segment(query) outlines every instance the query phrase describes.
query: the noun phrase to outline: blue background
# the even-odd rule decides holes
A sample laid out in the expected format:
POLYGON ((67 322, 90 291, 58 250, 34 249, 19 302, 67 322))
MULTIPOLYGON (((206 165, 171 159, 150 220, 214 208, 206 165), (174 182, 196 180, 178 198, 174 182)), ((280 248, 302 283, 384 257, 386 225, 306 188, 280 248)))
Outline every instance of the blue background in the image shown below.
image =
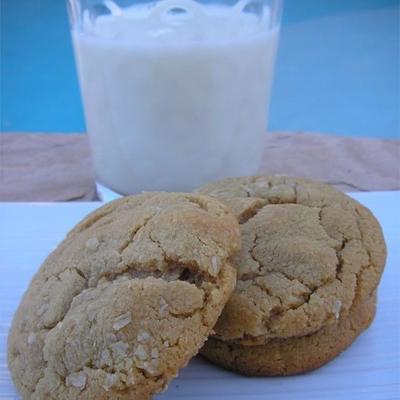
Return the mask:
MULTIPOLYGON (((358 136, 400 137, 399 73, 400 69, 399 44, 399 0, 286 0, 270 113, 269 130, 306 130, 358 136)), ((1 131, 33 131, 76 132, 85 130, 83 115, 69 32, 65 0, 1 0, 1 131)))

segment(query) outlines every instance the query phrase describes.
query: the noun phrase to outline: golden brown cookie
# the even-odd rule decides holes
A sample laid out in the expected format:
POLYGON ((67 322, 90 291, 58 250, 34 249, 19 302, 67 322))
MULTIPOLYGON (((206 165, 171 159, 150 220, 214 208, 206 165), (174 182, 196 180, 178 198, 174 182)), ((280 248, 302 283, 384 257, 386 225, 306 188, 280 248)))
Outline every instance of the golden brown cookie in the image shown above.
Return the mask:
POLYGON ((221 200, 233 210, 241 226, 242 250, 231 259, 238 271, 237 286, 215 327, 215 338, 244 345, 257 345, 267 343, 272 339, 284 339, 312 334, 327 326, 334 325, 341 319, 346 319, 357 306, 364 303, 377 286, 385 264, 386 250, 383 236, 379 224, 370 211, 348 196, 327 185, 304 179, 281 176, 261 176, 257 177, 233 178, 207 185, 196 192, 213 196, 221 200))
POLYGON ((363 303, 354 308, 346 318, 340 320, 338 324, 329 325, 312 334, 300 337, 293 337, 286 339, 273 339, 262 345, 250 346, 226 342, 210 338, 200 352, 209 360, 228 369, 250 376, 266 376, 291 375, 310 371, 323 365, 338 355, 349 346, 357 337, 363 331, 368 327, 374 318, 376 307, 376 295, 375 293, 363 303))
POLYGON ((15 315, 9 336, 8 363, 15 384, 26 399, 149 399, 153 393, 160 391, 197 352, 207 338, 233 289, 236 273, 227 260, 239 247, 239 228, 236 220, 227 209, 215 199, 193 194, 147 193, 120 199, 108 204, 92 213, 75 227, 53 253, 49 255, 32 281, 15 315))

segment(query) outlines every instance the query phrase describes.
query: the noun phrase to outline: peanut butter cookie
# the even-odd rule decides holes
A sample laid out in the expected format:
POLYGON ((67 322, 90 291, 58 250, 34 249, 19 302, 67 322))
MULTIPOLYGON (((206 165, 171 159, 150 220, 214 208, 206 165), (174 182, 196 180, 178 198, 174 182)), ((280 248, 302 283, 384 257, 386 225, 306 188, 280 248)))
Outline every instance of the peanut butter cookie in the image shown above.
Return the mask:
POLYGON ((236 273, 227 260, 239 247, 240 238, 238 224, 227 208, 214 199, 202 195, 167 193, 148 193, 124 198, 105 205, 88 216, 73 229, 53 253, 49 255, 32 281, 15 315, 9 337, 8 362, 14 382, 25 399, 149 399, 153 393, 161 391, 178 372, 197 353, 211 331, 234 287, 236 273))
POLYGON ((376 292, 369 298, 350 312, 349 316, 339 320, 337 324, 328 325, 313 334, 285 339, 272 339, 265 344, 261 345, 250 346, 227 342, 212 338, 208 340, 201 351, 203 355, 214 363, 245 375, 254 376, 281 376, 302 373, 318 368, 334 358, 347 348, 371 323, 375 315, 376 307, 376 292))
MULTIPOLYGON (((237 267, 238 279, 236 288, 215 327, 215 339, 237 345, 248 346, 267 345, 271 340, 295 338, 312 334, 350 317, 351 312, 366 301, 376 289, 385 264, 386 248, 380 225, 370 211, 348 196, 327 185, 304 179, 281 176, 260 176, 256 177, 233 178, 207 185, 196 192, 217 197, 232 209, 240 223, 242 240, 242 250, 232 258, 232 263, 237 267)), ((202 353, 213 360, 209 347, 214 341, 210 341, 202 353)))

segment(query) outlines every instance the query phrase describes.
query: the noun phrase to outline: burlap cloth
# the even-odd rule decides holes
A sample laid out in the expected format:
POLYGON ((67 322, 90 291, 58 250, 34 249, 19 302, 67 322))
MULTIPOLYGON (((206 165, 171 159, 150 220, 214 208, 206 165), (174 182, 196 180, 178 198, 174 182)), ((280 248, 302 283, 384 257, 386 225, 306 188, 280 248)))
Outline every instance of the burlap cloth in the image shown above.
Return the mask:
MULTIPOLYGON (((264 156, 260 172, 286 174, 307 177, 327 182, 345 191, 400 190, 400 141, 368 138, 355 138, 314 133, 294 132, 292 133, 270 133, 266 135, 264 156)), ((0 138, 0 201, 90 201, 98 199, 96 192, 90 158, 90 153, 86 135, 56 134, 9 134, 1 133, 0 138)))

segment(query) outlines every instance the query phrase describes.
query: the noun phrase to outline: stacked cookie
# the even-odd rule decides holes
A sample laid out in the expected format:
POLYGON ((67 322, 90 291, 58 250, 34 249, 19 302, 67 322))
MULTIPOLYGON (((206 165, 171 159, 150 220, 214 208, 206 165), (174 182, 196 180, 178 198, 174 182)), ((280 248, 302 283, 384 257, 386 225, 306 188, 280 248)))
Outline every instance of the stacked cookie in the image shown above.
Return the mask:
POLYGON ((286 375, 304 372, 321 366, 345 349, 371 322, 375 314, 376 300, 376 290, 385 264, 386 250, 381 228, 371 212, 354 200, 329 186, 307 180, 277 176, 228 179, 202 187, 198 192, 220 199, 232 209, 240 223, 242 242, 241 251, 231 259, 238 271, 237 286, 215 327, 215 335, 207 341, 201 352, 208 359, 229 369, 249 375, 286 375))
POLYGON ((348 346, 371 321, 375 313, 376 289, 384 265, 386 251, 379 224, 368 210, 347 196, 325 185, 305 180, 282 177, 252 177, 231 179, 203 187, 193 194, 175 193, 150 193, 126 197, 103 206, 80 222, 44 263, 33 279, 15 315, 9 337, 8 363, 16 385, 26 399, 146 399, 165 388, 182 367, 199 351, 210 360, 229 369, 251 375, 282 375, 303 372, 322 365, 348 346))

